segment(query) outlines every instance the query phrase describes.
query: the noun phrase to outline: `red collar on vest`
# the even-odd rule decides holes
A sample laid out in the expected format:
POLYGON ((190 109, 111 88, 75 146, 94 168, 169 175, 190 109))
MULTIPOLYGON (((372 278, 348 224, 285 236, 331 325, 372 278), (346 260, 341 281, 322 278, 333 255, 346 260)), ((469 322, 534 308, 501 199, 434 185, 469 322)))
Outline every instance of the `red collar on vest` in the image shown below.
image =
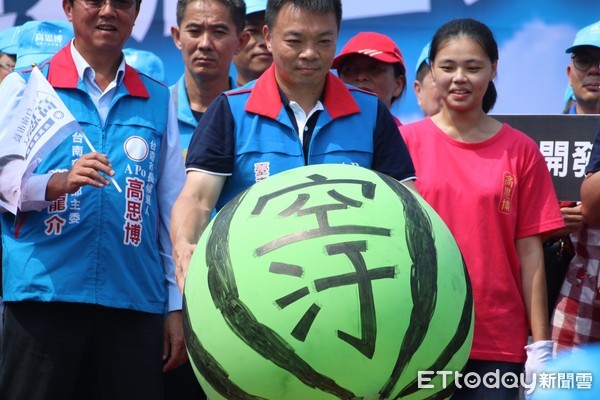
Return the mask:
MULTIPOLYGON (((70 43, 53 56, 51 60, 47 63, 42 65, 40 68, 49 66, 48 80, 51 85, 56 88, 76 88, 79 82, 79 77, 70 49, 70 43)), ((133 68, 126 64, 123 82, 130 95, 143 98, 149 98, 149 94, 138 73, 133 68)))
MULTIPOLYGON (((277 119, 283 106, 275 76, 275 68, 273 64, 256 82, 251 92, 245 108, 246 111, 271 118, 272 119, 277 119)), ((333 119, 361 112, 360 108, 352 96, 347 86, 338 78, 330 72, 326 77, 324 91, 324 107, 333 119)))

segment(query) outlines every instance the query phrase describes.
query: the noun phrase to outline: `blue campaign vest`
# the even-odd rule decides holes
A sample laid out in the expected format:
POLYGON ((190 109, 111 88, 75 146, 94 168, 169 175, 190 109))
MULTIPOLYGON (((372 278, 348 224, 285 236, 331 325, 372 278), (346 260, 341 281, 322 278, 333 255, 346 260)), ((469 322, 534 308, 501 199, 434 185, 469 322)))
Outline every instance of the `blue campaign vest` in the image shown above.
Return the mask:
MULTIPOLYGON (((158 235, 159 222, 156 189, 162 143, 167 131, 169 92, 167 87, 127 67, 123 84, 118 87, 103 127, 97 111, 82 81, 71 75, 71 85, 55 85, 49 77, 59 96, 74 116, 97 151, 108 155, 122 193, 118 193, 113 184, 100 190, 86 185, 77 193, 67 195, 40 211, 21 213, 15 218, 6 214, 2 216, 4 254, 3 265, 4 297, 7 302, 20 300, 78 302, 162 314, 165 310, 167 294, 165 274, 159 250, 158 235), (138 93, 132 95, 131 88, 138 93)), ((39 164, 35 172, 39 174, 57 170, 68 170, 77 158, 90 150, 78 133, 66 139, 39 164)), ((42 72, 48 76, 55 62, 62 67, 66 61, 71 61, 70 52, 65 56, 65 48, 47 64, 42 66, 42 72)), ((66 75, 77 73, 73 70, 67 70, 66 75)), ((29 75, 25 70, 23 77, 28 80, 29 75)))
MULTIPOLYGON (((281 106, 278 115, 274 118, 247 111, 246 106, 255 82, 241 89, 227 92, 227 96, 235 123, 235 157, 233 173, 226 181, 217 204, 217 210, 242 191, 260 179, 261 171, 268 167, 268 174, 273 175, 287 170, 305 165, 301 141, 297 132, 285 109, 281 106)), ((351 95, 361 111, 338 117, 333 119, 327 108, 327 98, 324 102, 326 108, 320 113, 309 145, 308 164, 352 164, 370 168, 373 160, 373 137, 376 125, 378 101, 376 96, 348 87, 351 95)))
POLYGON ((185 84, 185 75, 182 76, 175 84, 169 88, 173 96, 177 112, 178 125, 180 138, 181 149, 184 155, 185 155, 193 134, 197 126, 197 122, 193 115, 189 101, 185 84))
MULTIPOLYGON (((185 159, 189 145, 198 124, 192 112, 185 84, 185 74, 179 78, 175 84, 169 87, 172 94, 177 112, 178 125, 181 149, 185 159)), ((235 83, 230 76, 229 81, 230 87, 235 87, 235 83)))

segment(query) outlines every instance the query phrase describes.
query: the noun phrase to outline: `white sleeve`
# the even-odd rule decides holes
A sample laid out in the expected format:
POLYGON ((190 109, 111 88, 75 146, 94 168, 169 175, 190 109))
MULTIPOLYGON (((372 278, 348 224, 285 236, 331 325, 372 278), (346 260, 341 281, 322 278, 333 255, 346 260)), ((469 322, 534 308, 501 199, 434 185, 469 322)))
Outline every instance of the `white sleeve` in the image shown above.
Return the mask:
POLYGON ((172 97, 169 102, 167 133, 161 147, 161 152, 158 169, 157 195, 159 216, 159 246, 168 288, 168 311, 178 310, 182 309, 182 296, 175 280, 175 264, 172 257, 172 245, 169 232, 171 213, 172 207, 184 185, 186 177, 183 158, 180 144, 178 126, 175 108, 172 97))
MULTIPOLYGON (((8 127, 15 125, 16 113, 15 113, 23 95, 27 83, 19 73, 13 72, 4 79, 0 85, 0 95, 3 105, 0 109, 0 141, 8 131, 8 127)), ((41 210, 51 203, 45 200, 46 186, 52 174, 45 174, 43 175, 32 175, 21 188, 21 195, 19 207, 21 211, 41 210)))

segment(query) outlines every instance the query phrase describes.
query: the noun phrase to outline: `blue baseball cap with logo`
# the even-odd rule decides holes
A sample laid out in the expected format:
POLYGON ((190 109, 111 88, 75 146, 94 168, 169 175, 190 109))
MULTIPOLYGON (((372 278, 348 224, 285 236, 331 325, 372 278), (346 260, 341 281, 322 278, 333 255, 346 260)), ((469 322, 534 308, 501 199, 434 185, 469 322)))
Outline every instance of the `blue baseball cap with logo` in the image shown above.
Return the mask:
POLYGON ((12 55, 17 55, 18 40, 19 32, 21 26, 12 26, 14 27, 7 28, 0 31, 0 52, 12 55))
POLYGON ((573 42, 572 46, 566 49, 566 53, 572 53, 577 47, 584 46, 591 46, 600 48, 600 20, 594 23, 585 27, 578 31, 573 42))
POLYGON ((127 64, 128 64, 137 70, 159 81, 163 82, 165 77, 164 66, 162 59, 154 53, 150 51, 131 48, 125 48, 123 51, 127 64))
POLYGON ((257 12, 265 11, 267 6, 267 0, 248 0, 244 3, 246 3, 246 15, 251 14, 257 12))
POLYGON ((421 52, 417 61, 417 62, 415 70, 417 73, 423 62, 425 62, 428 66, 430 65, 429 56, 431 44, 431 42, 428 42, 424 47, 421 52))
POLYGON ((44 61, 52 56, 69 42, 74 35, 73 28, 69 21, 31 21, 24 23, 19 31, 16 68, 20 68, 29 66, 40 63, 44 61))

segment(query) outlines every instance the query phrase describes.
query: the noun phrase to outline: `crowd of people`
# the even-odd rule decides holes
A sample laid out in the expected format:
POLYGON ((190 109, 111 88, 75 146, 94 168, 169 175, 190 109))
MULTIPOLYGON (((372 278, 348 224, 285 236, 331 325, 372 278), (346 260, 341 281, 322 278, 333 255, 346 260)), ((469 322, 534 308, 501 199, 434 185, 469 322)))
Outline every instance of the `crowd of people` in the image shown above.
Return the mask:
MULTIPOLYGON (((307 164, 346 163, 372 169, 397 179, 427 201, 445 221, 461 249, 474 290, 474 340, 465 372, 524 372, 529 381, 555 353, 600 340, 600 125, 581 190, 581 203, 559 203, 546 164, 537 144, 523 133, 487 115, 498 98, 494 84, 500 56, 493 32, 484 23, 468 18, 454 19, 438 28, 419 56, 413 90, 425 118, 404 125, 389 109, 407 94, 407 76, 404 55, 391 37, 375 32, 362 32, 351 38, 336 55, 342 12, 341 0, 178 0, 171 35, 185 62, 181 78, 171 87, 164 86, 164 63, 150 52, 124 48, 143 4, 140 0, 63 0, 62 6, 69 23, 33 22, 0 32, 0 99, 20 99, 36 64, 83 129, 61 143, 36 167, 35 174, 16 190, 2 171, 15 157, 0 162, 0 187, 19 194, 17 214, 1 213, 3 322, 0 358, 0 399, 205 399, 186 354, 182 318, 182 293, 188 266, 198 240, 216 212, 240 192, 270 175, 307 164), (556 303, 548 305, 543 242, 553 238, 571 242, 574 253, 556 303), (37 47, 18 38, 40 28, 60 38, 37 47)), ((600 114, 600 21, 581 29, 566 52, 573 56, 566 68, 570 89, 566 112, 573 114, 600 114)), ((481 387, 457 389, 452 398, 517 399, 520 389, 481 387)))

